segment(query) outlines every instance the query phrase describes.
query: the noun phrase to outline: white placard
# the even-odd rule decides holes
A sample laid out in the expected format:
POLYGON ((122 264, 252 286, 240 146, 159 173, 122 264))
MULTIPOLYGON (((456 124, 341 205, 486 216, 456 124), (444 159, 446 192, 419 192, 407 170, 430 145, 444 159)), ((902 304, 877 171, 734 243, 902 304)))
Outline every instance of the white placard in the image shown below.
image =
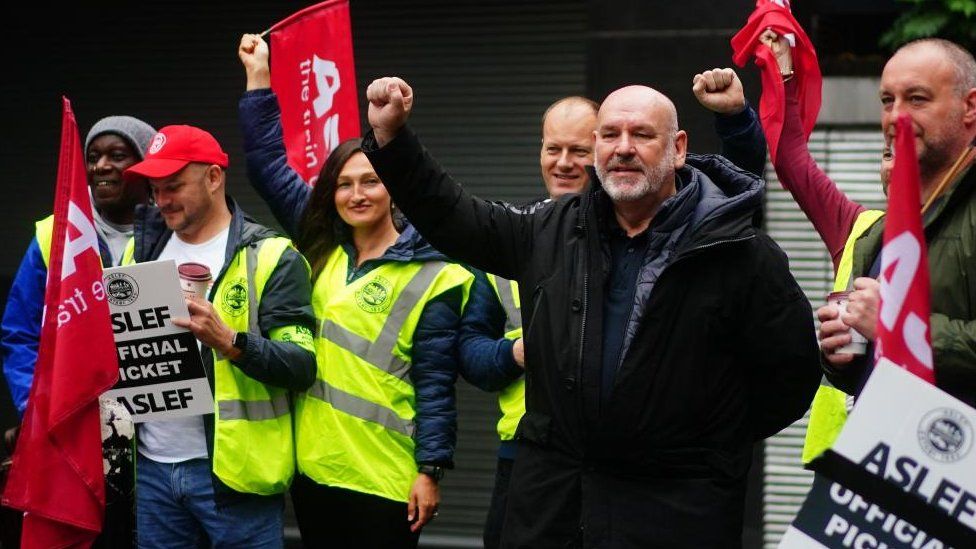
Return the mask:
POLYGON ((105 395, 119 401, 132 415, 133 421, 141 422, 214 413, 213 397, 195 337, 189 330, 172 325, 171 318, 189 316, 179 282, 174 260, 165 260, 104 269, 104 278, 119 363, 119 383, 105 395))
MULTIPOLYGON (((874 369, 843 429, 831 450, 857 467, 854 471, 867 477, 877 477, 926 504, 928 508, 948 519, 944 530, 955 539, 973 539, 966 547, 976 547, 976 430, 976 410, 905 370, 883 360, 874 369)), ((818 473, 803 507, 781 542, 779 547, 796 548, 819 547, 910 547, 920 549, 941 549, 950 546, 934 534, 921 516, 894 515, 890 510, 891 501, 864 496, 818 473)))

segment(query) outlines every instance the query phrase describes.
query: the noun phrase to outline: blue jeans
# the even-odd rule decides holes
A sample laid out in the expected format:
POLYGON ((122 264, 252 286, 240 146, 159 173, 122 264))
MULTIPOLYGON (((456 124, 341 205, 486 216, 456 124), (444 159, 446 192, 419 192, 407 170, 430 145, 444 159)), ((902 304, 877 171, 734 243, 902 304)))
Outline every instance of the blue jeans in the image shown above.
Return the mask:
POLYGON ((156 462, 140 454, 137 459, 137 523, 138 547, 145 549, 195 548, 206 543, 215 548, 262 548, 281 549, 283 545, 283 518, 284 496, 244 496, 234 498, 218 506, 215 501, 209 461, 205 459, 198 459, 172 464, 156 462))

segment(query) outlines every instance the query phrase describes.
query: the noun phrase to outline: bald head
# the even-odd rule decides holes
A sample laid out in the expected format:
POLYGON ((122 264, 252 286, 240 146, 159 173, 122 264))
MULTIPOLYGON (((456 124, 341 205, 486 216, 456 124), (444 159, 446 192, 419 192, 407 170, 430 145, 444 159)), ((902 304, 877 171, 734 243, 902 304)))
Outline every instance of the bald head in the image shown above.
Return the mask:
POLYGON ((673 103, 668 97, 656 90, 647 86, 632 85, 621 88, 610 93, 602 104, 598 113, 598 126, 606 116, 617 116, 622 112, 639 113, 637 112, 654 113, 655 117, 662 116, 667 125, 661 129, 673 133, 678 131, 678 122, 676 109, 673 103))
POLYGON ((585 119, 591 117, 594 119, 594 125, 599 106, 596 102, 581 96, 568 96, 553 102, 545 111, 542 118, 543 131, 547 122, 551 119, 585 119))

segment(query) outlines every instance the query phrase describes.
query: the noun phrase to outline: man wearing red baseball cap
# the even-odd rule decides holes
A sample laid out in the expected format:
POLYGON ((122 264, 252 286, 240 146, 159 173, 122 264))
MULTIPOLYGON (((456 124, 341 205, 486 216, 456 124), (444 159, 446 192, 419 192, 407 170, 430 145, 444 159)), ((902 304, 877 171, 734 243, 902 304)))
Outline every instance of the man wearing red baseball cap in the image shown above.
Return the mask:
POLYGON ((187 299, 190 318, 172 319, 174 324, 190 329, 197 337, 214 394, 215 412, 204 416, 147 422, 140 425, 137 467, 137 518, 139 547, 193 547, 205 536, 215 546, 283 547, 282 498, 294 472, 292 421, 287 394, 307 389, 316 379, 312 335, 314 325, 308 264, 288 240, 249 219, 225 192, 228 157, 211 134, 193 126, 167 126, 154 135, 144 160, 125 171, 127 177, 148 177, 156 206, 137 209, 135 234, 126 254, 130 261, 175 260, 178 265, 189 262, 207 265, 215 281, 205 297, 187 299))

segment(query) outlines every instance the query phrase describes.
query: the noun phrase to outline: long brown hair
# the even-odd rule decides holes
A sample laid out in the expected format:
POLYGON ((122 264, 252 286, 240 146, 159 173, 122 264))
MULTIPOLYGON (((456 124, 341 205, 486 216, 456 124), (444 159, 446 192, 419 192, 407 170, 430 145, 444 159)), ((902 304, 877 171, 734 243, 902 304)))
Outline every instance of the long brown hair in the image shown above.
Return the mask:
POLYGON ((340 143, 330 154, 320 172, 319 177, 307 203, 299 223, 296 245, 301 253, 305 256, 312 268, 312 276, 313 282, 321 272, 329 256, 341 242, 350 236, 350 228, 339 216, 335 203, 335 199, 338 177, 343 167, 349 159, 357 153, 363 152, 361 138, 353 138, 340 143))

